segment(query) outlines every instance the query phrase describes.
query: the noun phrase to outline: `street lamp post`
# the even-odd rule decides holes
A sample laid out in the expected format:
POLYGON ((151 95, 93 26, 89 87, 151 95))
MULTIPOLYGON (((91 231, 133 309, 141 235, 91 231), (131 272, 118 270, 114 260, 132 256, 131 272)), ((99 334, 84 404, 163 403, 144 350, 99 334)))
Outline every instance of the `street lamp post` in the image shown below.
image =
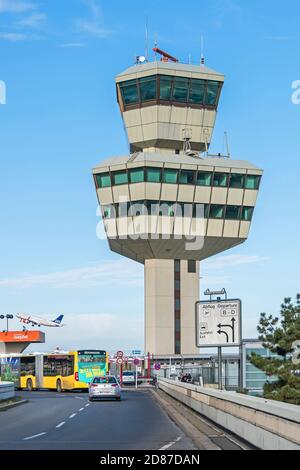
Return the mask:
POLYGON ((7 324, 7 328, 6 330, 8 333, 9 329, 9 320, 11 320, 15 317, 13 315, 7 314, 6 316, 4 315, 0 315, 0 319, 3 320, 6 318, 7 324))

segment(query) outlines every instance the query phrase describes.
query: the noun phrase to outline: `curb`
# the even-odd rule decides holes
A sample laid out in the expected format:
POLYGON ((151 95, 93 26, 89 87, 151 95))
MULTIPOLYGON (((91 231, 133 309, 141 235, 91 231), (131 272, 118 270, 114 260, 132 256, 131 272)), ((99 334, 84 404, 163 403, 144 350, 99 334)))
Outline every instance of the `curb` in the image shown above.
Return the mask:
POLYGON ((30 401, 28 400, 20 400, 13 403, 10 403, 6 405, 3 405, 3 407, 0 403, 0 412, 3 412, 16 407, 27 403, 30 401))
POLYGON ((209 437, 197 429, 189 420, 176 410, 176 408, 156 392, 152 390, 152 394, 153 394, 160 405, 164 410, 173 422, 193 441, 198 450, 221 451, 221 448, 212 442, 209 437))

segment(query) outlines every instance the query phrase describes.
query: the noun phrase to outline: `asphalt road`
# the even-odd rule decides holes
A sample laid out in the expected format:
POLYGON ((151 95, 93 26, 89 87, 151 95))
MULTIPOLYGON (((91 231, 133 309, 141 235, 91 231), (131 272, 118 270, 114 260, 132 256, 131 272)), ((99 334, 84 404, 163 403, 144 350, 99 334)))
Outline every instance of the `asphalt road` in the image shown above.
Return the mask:
POLYGON ((18 394, 24 398, 29 399, 29 403, 20 406, 0 413, 0 450, 161 450, 186 450, 195 449, 192 442, 169 418, 157 403, 151 393, 144 391, 133 391, 123 392, 123 398, 122 402, 106 401, 89 403, 87 394, 66 393, 58 394, 54 392, 45 391, 43 392, 22 392, 18 394))

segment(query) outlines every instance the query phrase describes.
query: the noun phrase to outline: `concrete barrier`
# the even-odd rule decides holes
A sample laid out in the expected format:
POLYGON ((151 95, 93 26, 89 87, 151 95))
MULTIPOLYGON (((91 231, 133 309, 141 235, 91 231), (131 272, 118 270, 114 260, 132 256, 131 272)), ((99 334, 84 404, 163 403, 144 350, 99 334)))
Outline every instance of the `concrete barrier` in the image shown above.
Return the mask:
POLYGON ((5 400, 8 400, 14 398, 15 394, 15 387, 13 382, 0 382, 0 403, 5 400))
POLYGON ((217 424, 230 431, 251 444, 262 450, 300 450, 300 407, 279 402, 239 394, 232 392, 228 392, 203 388, 166 379, 159 379, 158 385, 160 389, 171 396, 217 424))

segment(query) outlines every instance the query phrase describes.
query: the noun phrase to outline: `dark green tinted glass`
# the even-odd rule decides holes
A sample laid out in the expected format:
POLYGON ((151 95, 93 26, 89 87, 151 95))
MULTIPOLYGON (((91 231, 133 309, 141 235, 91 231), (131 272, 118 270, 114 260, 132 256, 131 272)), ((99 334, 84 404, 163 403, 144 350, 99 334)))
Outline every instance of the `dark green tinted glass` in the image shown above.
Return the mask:
POLYGON ((133 217, 136 216, 144 215, 147 213, 147 209, 145 205, 144 201, 134 201, 136 202, 132 202, 129 207, 128 215, 133 217))
POLYGON ((178 178, 178 170, 172 169, 165 169, 164 171, 163 182, 169 184, 177 184, 178 178))
POLYGON ((251 221, 253 216, 254 208, 252 207, 243 207, 242 212, 242 220, 245 221, 251 221))
POLYGON ((212 81, 208 81, 207 84, 207 89, 206 93, 205 104, 209 105, 214 106, 217 104, 218 93, 219 87, 219 82, 212 81))
POLYGON ((132 80, 130 81, 124 82, 120 84, 121 89, 124 102, 125 105, 135 104, 139 102, 138 88, 136 80, 132 80))
POLYGON ((247 175, 246 177, 245 188, 248 189, 258 190, 259 188, 260 180, 260 176, 252 175, 247 175))
POLYGON ((226 209, 226 213, 225 218, 229 220, 239 220, 240 218, 240 207, 238 206, 227 206, 226 209))
POLYGON ((218 187, 227 187, 228 178, 228 174, 220 173, 215 173, 214 175, 213 186, 218 187))
POLYGON ((210 212, 209 217, 215 219, 220 219, 224 218, 224 206, 218 205, 211 205, 210 208, 210 212))
POLYGON ((153 76, 149 77, 146 77, 139 80, 140 91, 141 99, 142 102, 151 100, 155 100, 157 97, 157 76, 153 76))
POLYGON ((178 77, 174 78, 174 79, 173 100, 179 102, 187 102, 188 98, 189 86, 189 79, 185 78, 178 77))
POLYGON ((110 187, 111 185, 111 181, 110 174, 108 173, 103 173, 96 176, 97 180, 97 183, 99 188, 103 188, 110 187))
POLYGON ((113 175, 114 186, 115 185, 120 185, 127 184, 128 182, 128 175, 126 171, 122 171, 118 172, 115 172, 113 175))
POLYGON ((144 168, 137 168, 129 171, 130 179, 130 183, 134 184, 135 183, 141 183, 145 181, 145 173, 144 168))
POLYGON ((243 189, 244 187, 244 175, 240 174, 231 174, 230 177, 230 187, 232 188, 236 188, 243 189))
POLYGON ((199 104, 204 104, 205 92, 205 80, 191 79, 190 87, 189 100, 190 103, 199 104))
POLYGON ((161 76, 160 79, 160 99, 169 101, 171 100, 172 82, 173 78, 168 76, 161 76))
POLYGON ((103 206, 102 209, 103 218, 107 219, 111 219, 116 217, 116 211, 114 206, 112 205, 105 205, 107 206, 103 206))
POLYGON ((212 180, 212 173, 206 172, 198 172, 197 179, 197 185, 200 186, 211 186, 212 180))
POLYGON ((161 174, 162 170, 159 168, 147 168, 146 173, 147 171, 147 182, 158 183, 162 182, 161 181, 161 174))
POLYGON ((179 183, 182 184, 191 184, 191 185, 195 184, 195 171, 181 170, 180 174, 179 183))

